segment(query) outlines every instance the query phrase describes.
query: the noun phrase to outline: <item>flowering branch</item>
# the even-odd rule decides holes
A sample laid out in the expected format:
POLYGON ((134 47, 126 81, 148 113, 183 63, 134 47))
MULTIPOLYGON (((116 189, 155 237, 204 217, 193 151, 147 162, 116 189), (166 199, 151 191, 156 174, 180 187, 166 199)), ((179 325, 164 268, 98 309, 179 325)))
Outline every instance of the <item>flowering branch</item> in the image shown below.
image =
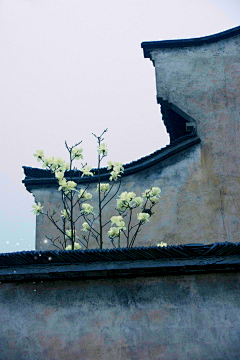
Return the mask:
POLYGON ((107 150, 105 143, 101 144, 101 141, 105 140, 103 139, 102 138, 103 134, 109 130, 107 129, 105 129, 102 134, 98 137, 94 134, 92 133, 97 139, 99 147, 98 145, 98 188, 99 206, 99 218, 100 236, 100 248, 101 250, 103 245, 102 232, 102 214, 101 199, 100 180, 100 163, 104 156, 105 157, 107 155, 108 149, 107 150), (100 160, 100 156, 102 153, 102 157, 100 160))
MULTIPOLYGON (((98 162, 98 183, 96 191, 98 192, 98 216, 96 217, 93 211, 93 206, 86 202, 92 199, 92 194, 86 191, 90 185, 93 174, 91 171, 92 167, 82 164, 77 182, 73 181, 73 174, 77 170, 73 165, 73 160, 83 159, 82 153, 83 149, 78 147, 82 141, 71 147, 70 148, 65 140, 65 145, 69 153, 69 163, 64 162, 61 158, 45 157, 43 150, 37 150, 35 156, 38 161, 43 161, 43 167, 48 169, 54 173, 59 185, 58 191, 61 191, 63 206, 61 214, 63 224, 62 228, 58 225, 59 219, 54 219, 55 210, 52 215, 43 212, 43 206, 39 203, 33 206, 32 212, 37 215, 41 214, 47 216, 49 220, 53 223, 63 236, 64 246, 65 249, 77 249, 82 248, 80 244, 76 242, 78 240, 86 249, 89 246, 90 236, 94 238, 101 250, 103 247, 103 228, 111 222, 111 227, 107 234, 114 248, 115 246, 114 242, 116 238, 118 247, 120 247, 121 232, 125 236, 127 247, 133 247, 137 234, 141 231, 140 227, 149 220, 153 214, 152 209, 156 204, 161 190, 157 187, 145 190, 141 197, 137 196, 134 192, 123 192, 117 200, 117 206, 118 216, 112 216, 110 220, 103 224, 102 217, 103 210, 116 195, 120 189, 121 183, 121 175, 124 171, 122 163, 110 161, 109 160, 107 170, 111 171, 109 181, 119 182, 117 189, 113 195, 107 200, 113 188, 114 182, 111 186, 107 183, 100 183, 100 165, 102 160, 108 153, 107 145, 101 142, 104 140, 103 136, 108 130, 106 128, 100 136, 93 135, 97 138, 98 162), (81 231, 87 232, 87 235, 82 234, 82 242, 76 234, 76 224, 82 216, 85 221, 82 225, 81 231), (77 187, 82 176, 89 176, 89 182, 86 188, 78 190, 77 187), (134 216, 134 210, 139 207, 142 211, 137 214, 138 223, 132 226, 131 223, 134 216), (93 226, 93 222, 99 219, 99 232, 93 226), (124 220, 129 210, 129 219, 127 227, 124 220), (64 176, 65 171, 69 171, 69 181, 64 176), (131 239, 131 231, 136 228, 135 232, 131 239), (66 246, 67 240, 71 240, 71 245, 66 246), (76 205, 78 205, 79 213, 76 212, 76 205), (147 208, 148 201, 150 201, 150 206, 147 208), (66 228, 68 223, 71 228, 66 228), (89 215, 93 217, 89 221, 89 215)), ((59 237, 55 239, 47 238, 56 246, 54 243, 59 237)), ((74 176, 75 181, 77 176, 74 176)))

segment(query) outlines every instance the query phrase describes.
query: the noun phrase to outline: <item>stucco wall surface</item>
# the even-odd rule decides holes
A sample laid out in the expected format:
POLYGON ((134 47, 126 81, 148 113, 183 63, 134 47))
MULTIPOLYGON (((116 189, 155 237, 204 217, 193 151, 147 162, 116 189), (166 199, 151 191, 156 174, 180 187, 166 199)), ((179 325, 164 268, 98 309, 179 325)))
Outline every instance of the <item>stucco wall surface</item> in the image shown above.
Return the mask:
POLYGON ((159 359, 176 360, 238 360, 240 352, 240 303, 239 292, 240 278, 239 273, 213 274, 138 278, 109 278, 98 280, 45 281, 37 283, 3 283, 0 288, 0 359, 5 360, 62 360, 71 359, 92 360, 96 359, 115 360, 155 360, 159 359))
POLYGON ((219 177, 236 177, 239 181, 240 169, 239 171, 240 141, 239 132, 240 126, 240 35, 229 39, 219 41, 215 43, 206 45, 172 49, 160 49, 152 52, 151 55, 155 65, 157 93, 157 96, 172 103, 194 119, 197 123, 197 132, 202 141, 201 148, 201 158, 205 170, 210 178, 219 177))
MULTIPOLYGON (((205 238, 214 238, 217 234, 219 238, 234 242, 239 238, 240 232, 239 223, 240 209, 239 205, 240 183, 240 138, 239 134, 240 128, 240 35, 210 44, 180 48, 171 48, 159 49, 151 52, 151 58, 155 66, 157 97, 173 104, 196 121, 197 133, 201 140, 199 159, 199 171, 194 172, 191 178, 182 189, 183 195, 188 192, 193 194, 190 206, 194 209, 198 202, 199 210, 199 222, 202 226, 202 230, 205 238), (198 201, 198 196, 204 195, 209 199, 205 202, 198 201), (211 216, 211 222, 208 221, 210 212, 218 216, 211 216)), ((181 216, 186 217, 191 216, 191 210, 188 214, 180 205, 181 216)), ((189 223, 191 230, 195 230, 193 226, 189 223)))

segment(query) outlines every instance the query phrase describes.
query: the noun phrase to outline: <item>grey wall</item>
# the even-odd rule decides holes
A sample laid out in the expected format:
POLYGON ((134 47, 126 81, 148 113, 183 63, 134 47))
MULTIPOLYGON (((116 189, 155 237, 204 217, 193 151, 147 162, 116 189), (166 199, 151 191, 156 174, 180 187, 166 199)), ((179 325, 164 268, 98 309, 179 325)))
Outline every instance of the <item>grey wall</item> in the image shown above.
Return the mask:
POLYGON ((198 134, 201 139, 201 145, 199 155, 198 169, 188 179, 182 189, 182 194, 192 194, 191 203, 188 207, 188 213, 184 208, 181 201, 177 201, 179 210, 183 216, 191 215, 191 210, 197 213, 199 228, 195 233, 195 224, 196 218, 187 225, 194 231, 194 238, 198 238, 200 242, 204 239, 218 237, 220 242, 224 238, 228 241, 236 241, 240 234, 239 222, 240 210, 239 204, 240 184, 240 138, 239 134, 240 126, 240 35, 228 39, 205 45, 170 49, 160 49, 151 52, 151 57, 155 65, 157 97, 175 105, 196 121, 198 134))
POLYGON ((53 360, 77 359, 92 360, 96 359, 113 360, 129 359, 134 360, 200 360, 204 359, 211 360, 238 360, 240 352, 240 302, 239 293, 240 277, 238 273, 213 274, 157 277, 149 277, 88 280, 68 280, 19 283, 2 283, 0 290, 0 358, 6 360, 53 360))

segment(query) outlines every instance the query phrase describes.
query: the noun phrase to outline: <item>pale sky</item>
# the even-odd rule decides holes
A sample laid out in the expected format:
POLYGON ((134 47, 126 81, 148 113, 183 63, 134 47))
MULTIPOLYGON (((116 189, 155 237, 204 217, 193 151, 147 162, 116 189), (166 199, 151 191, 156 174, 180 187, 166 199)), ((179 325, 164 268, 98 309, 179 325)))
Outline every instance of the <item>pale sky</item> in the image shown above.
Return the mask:
POLYGON ((106 128, 110 129, 104 138, 110 152, 103 165, 110 160, 127 163, 147 155, 169 143, 169 139, 161 119, 160 108, 156 101, 155 69, 149 59, 144 59, 140 42, 198 37, 214 34, 240 25, 240 0, 86 0, 0 0, 0 76, 1 164, 0 168, 1 194, 0 253, 35 249, 35 217, 31 212, 34 201, 21 182, 24 177, 22 166, 41 167, 32 154, 38 149, 43 149, 47 156, 60 156, 68 161, 67 152, 64 146, 65 139, 71 146, 83 139, 84 161, 95 167, 97 163, 96 141, 91 132, 99 135, 106 128))

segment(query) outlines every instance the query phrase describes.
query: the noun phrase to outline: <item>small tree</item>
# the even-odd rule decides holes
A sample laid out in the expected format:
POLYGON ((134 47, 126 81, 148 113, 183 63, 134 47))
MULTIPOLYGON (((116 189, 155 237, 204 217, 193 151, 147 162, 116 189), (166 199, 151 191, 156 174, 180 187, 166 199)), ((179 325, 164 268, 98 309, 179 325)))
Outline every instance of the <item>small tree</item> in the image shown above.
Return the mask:
POLYGON ((113 246, 121 248, 120 236, 125 235, 127 247, 133 247, 135 241, 140 228, 153 214, 152 209, 158 201, 161 191, 159 187, 153 187, 144 191, 142 197, 138 196, 133 192, 123 192, 117 200, 117 216, 112 216, 110 220, 103 224, 102 213, 105 206, 115 197, 119 190, 121 185, 121 175, 124 171, 122 163, 118 162, 109 161, 107 170, 110 171, 109 183, 101 183, 100 178, 100 167, 102 159, 107 155, 108 151, 106 143, 102 143, 104 133, 108 131, 106 128, 100 136, 92 134, 96 137, 98 144, 98 166, 97 170, 98 182, 96 191, 98 192, 98 216, 96 217, 92 207, 87 201, 92 199, 92 194, 87 190, 91 182, 91 178, 93 174, 91 166, 83 165, 79 172, 73 165, 74 160, 83 159, 83 149, 78 147, 82 141, 71 147, 65 141, 65 145, 69 153, 70 162, 66 163, 62 158, 45 157, 43 150, 37 150, 35 156, 38 161, 43 161, 43 167, 54 173, 59 185, 58 191, 61 191, 63 207, 61 212, 62 224, 60 226, 60 218, 56 218, 56 213, 54 210, 51 215, 49 212, 44 213, 41 203, 32 206, 34 214, 38 215, 41 214, 47 217, 62 234, 63 242, 59 241, 60 235, 54 239, 45 235, 57 248, 61 249, 71 250, 83 248, 88 249, 90 237, 95 239, 100 249, 103 249, 103 228, 110 223, 115 226, 110 228, 108 232, 108 236, 113 246), (76 190, 82 176, 89 176, 89 182, 85 189, 76 190), (84 233, 81 238, 76 235, 76 224, 82 217, 84 221, 81 229, 84 233), (141 208, 141 212, 137 214, 138 223, 133 226, 131 224, 134 209, 141 208), (117 189, 111 197, 110 194, 115 184, 117 185, 117 189), (124 219, 129 213, 129 219, 127 227, 124 219), (94 227, 94 222, 99 219, 99 228, 94 227), (59 248, 55 243, 56 239, 63 247, 59 248), (69 181, 64 176, 66 171, 69 181), (71 245, 66 244, 70 239, 71 245), (117 246, 115 244, 115 239, 117 242, 117 246))

